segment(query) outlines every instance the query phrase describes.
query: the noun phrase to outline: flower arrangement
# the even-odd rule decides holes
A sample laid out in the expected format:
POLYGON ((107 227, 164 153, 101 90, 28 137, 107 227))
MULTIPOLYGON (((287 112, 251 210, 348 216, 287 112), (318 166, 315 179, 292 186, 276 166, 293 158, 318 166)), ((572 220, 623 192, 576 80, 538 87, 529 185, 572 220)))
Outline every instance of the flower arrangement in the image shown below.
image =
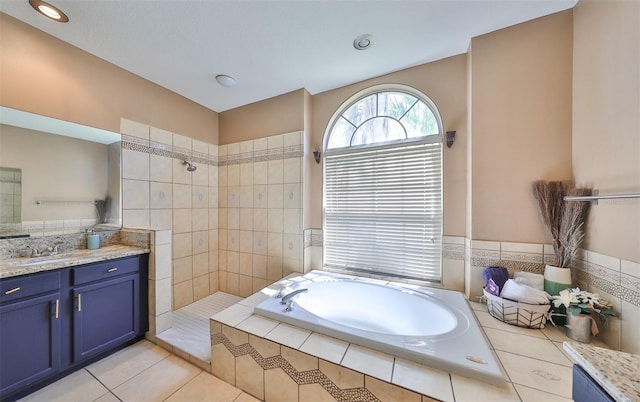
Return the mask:
POLYGON ((584 314, 597 315, 603 321, 609 316, 615 316, 617 315, 615 311, 611 309, 612 305, 607 300, 603 299, 597 294, 581 290, 577 288, 561 290, 559 296, 553 296, 553 303, 555 307, 559 307, 560 305, 564 305, 568 312, 574 315, 584 314))

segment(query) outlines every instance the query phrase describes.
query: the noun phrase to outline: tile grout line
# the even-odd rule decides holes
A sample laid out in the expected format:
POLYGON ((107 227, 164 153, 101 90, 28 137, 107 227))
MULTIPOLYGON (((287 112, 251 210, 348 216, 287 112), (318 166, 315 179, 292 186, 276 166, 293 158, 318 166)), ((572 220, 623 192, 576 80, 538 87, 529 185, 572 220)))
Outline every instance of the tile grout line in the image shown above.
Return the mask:
POLYGON ((166 398, 162 399, 162 401, 166 401, 171 398, 171 397, 177 393, 182 389, 192 382, 204 371, 202 369, 201 373, 196 374, 196 375, 184 384, 168 395, 166 398))
POLYGON ((453 402, 456 402, 456 397, 455 388, 453 384, 453 381, 451 373, 447 373, 448 375, 451 392, 453 398, 453 402))
MULTIPOLYGON (((117 399, 122 402, 122 399, 121 399, 114 393, 112 389, 111 389, 93 374, 88 368, 89 367, 84 367, 83 370, 84 370, 99 383, 112 395, 117 399)), ((107 394, 104 394, 95 400, 100 399, 105 395, 107 394)))

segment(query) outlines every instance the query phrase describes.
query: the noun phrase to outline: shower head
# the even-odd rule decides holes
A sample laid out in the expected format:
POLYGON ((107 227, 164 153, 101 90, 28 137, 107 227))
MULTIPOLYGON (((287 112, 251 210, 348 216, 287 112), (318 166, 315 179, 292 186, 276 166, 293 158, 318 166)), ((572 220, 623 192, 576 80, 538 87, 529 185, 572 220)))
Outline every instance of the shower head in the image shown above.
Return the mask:
POLYGON ((197 168, 197 167, 193 165, 189 162, 186 160, 185 159, 182 163, 183 165, 187 165, 187 171, 190 172, 194 172, 197 168))

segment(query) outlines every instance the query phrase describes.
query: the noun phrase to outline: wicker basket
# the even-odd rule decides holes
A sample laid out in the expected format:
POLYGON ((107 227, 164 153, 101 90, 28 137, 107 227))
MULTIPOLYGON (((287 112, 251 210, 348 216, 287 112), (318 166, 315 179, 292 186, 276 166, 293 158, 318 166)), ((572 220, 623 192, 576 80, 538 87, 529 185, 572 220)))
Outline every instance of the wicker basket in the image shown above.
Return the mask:
POLYGON ((522 303, 502 298, 489 293, 483 289, 485 299, 486 299, 489 314, 499 320, 509 324, 521 327, 533 328, 537 329, 544 328, 547 320, 550 309, 550 304, 537 305, 522 303))

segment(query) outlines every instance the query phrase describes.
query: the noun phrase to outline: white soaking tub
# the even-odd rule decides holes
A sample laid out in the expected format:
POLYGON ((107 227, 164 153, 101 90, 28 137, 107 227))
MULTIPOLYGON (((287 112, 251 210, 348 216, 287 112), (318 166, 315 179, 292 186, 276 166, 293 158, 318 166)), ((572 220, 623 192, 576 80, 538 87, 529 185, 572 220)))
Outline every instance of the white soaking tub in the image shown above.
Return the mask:
POLYGON ((505 380, 463 294, 455 291, 408 285, 319 271, 313 271, 256 306, 253 313, 413 361, 448 372, 458 374, 502 386, 505 380))

